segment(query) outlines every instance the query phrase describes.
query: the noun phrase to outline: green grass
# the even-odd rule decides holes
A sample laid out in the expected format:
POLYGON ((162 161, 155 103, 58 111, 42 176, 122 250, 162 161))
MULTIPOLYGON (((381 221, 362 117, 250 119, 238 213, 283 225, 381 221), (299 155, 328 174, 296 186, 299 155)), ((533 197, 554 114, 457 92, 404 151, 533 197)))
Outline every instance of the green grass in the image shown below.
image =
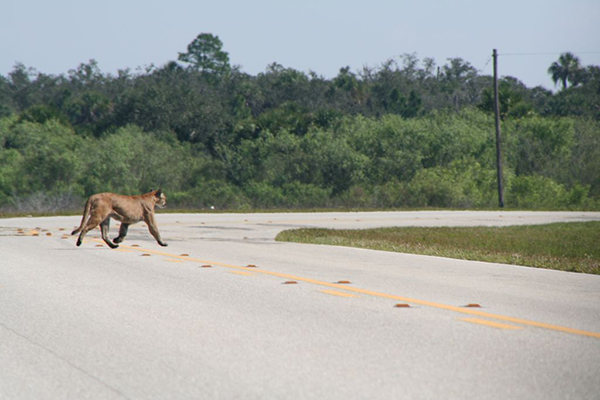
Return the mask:
POLYGON ((470 260, 484 261, 594 274, 600 274, 600 222, 586 222, 582 223, 556 223, 552 224, 502 227, 441 227, 427 228, 415 227, 356 230, 302 229, 281 232, 275 239, 279 241, 345 246, 397 252, 428 255, 470 260))

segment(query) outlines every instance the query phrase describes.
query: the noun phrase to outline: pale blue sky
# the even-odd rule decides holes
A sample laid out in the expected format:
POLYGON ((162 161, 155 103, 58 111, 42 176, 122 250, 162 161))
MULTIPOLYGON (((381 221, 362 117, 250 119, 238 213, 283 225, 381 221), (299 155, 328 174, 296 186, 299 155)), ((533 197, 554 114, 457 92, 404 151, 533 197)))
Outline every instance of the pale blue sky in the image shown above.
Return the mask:
POLYGON ((75 0, 9 0, 1 6, 0 41, 0 74, 6 75, 18 61, 43 73, 56 74, 64 73, 91 59, 95 59, 103 72, 115 73, 118 69, 142 67, 152 64, 160 66, 176 58, 199 33, 208 32, 219 36, 233 64, 241 65, 243 71, 256 75, 274 62, 306 72, 310 70, 327 77, 334 77, 341 67, 348 66, 355 72, 365 66, 376 67, 388 59, 415 52, 419 58, 432 57, 441 66, 451 57, 461 57, 486 74, 492 74, 492 62, 486 64, 494 47, 501 53, 552 53, 532 56, 500 56, 500 75, 515 76, 529 86, 554 87, 546 71, 561 52, 572 51, 579 55, 584 65, 600 65, 600 0, 511 0, 491 1, 375 0, 365 1, 343 0, 306 0, 291 2, 283 0, 218 1, 168 0, 113 0, 97 1, 75 0))

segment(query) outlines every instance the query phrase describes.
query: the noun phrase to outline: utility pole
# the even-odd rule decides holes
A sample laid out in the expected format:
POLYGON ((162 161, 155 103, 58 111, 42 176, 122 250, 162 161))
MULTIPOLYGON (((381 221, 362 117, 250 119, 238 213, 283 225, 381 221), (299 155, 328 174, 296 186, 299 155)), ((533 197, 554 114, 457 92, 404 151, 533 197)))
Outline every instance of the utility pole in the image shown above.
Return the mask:
POLYGON ((498 198, 500 208, 504 207, 502 163, 501 152, 501 137, 500 124, 499 103, 498 80, 497 58, 498 58, 497 50, 493 48, 493 66, 494 98, 495 123, 496 133, 496 147, 497 169, 498 198))

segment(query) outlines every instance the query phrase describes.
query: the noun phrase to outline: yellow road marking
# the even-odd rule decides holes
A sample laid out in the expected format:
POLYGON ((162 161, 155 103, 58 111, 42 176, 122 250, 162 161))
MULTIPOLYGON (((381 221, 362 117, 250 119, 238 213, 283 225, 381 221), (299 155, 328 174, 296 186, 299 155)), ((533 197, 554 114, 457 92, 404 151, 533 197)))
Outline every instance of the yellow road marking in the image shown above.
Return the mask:
MULTIPOLYGON (((592 337, 600 339, 600 333, 582 330, 540 322, 496 314, 489 313, 475 309, 454 306, 422 300, 357 288, 339 284, 332 283, 281 273, 269 271, 256 268, 253 272, 282 278, 310 283, 317 285, 378 297, 431 307, 471 315, 498 320, 545 329, 578 335, 592 337)), ((191 257, 183 257, 159 251, 139 248, 132 248, 128 246, 123 246, 133 250, 171 257, 206 264, 210 264, 223 267, 241 270, 246 270, 246 267, 211 261, 203 260, 191 257)))
POLYGON ((230 271, 230 273, 235 274, 249 276, 249 275, 253 275, 253 273, 245 271, 230 271))
POLYGON ((333 290, 320 290, 321 294, 322 293, 343 297, 357 297, 357 295, 333 290))
POLYGON ((182 263, 186 261, 175 259, 170 258, 166 258, 161 261, 169 262, 178 263, 182 263))
POLYGON ((476 318, 461 318, 462 321, 488 326, 496 328, 510 330, 514 330, 523 329, 523 327, 505 324, 492 321, 485 320, 476 318))

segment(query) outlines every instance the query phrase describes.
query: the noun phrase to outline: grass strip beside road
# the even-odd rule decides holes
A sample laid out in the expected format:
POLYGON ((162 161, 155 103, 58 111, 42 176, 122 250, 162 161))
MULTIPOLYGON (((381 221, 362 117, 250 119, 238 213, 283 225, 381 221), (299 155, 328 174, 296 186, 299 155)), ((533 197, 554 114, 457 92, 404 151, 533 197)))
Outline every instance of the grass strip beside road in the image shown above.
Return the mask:
POLYGON ((343 246, 471 260, 510 264, 593 274, 600 274, 600 222, 574 222, 568 223, 499 227, 408 227, 349 230, 317 229, 298 229, 281 232, 275 240, 292 242, 343 246))

